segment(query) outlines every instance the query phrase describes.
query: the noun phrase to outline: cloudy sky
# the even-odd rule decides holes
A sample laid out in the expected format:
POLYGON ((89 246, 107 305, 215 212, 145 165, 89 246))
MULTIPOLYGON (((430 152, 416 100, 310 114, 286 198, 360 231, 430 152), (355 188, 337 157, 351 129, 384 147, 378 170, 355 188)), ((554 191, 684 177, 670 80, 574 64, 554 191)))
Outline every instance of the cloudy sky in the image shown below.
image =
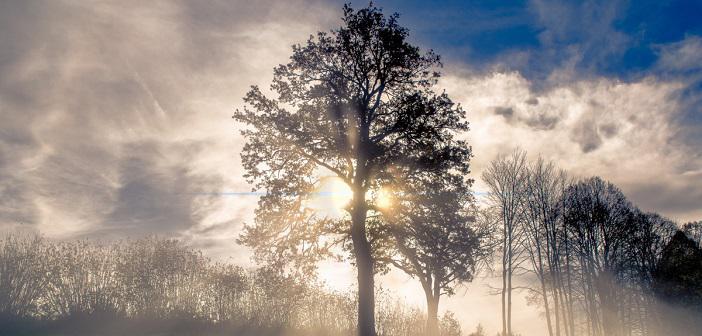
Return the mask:
MULTIPOLYGON (((0 229, 31 229, 59 239, 81 237, 116 238, 157 234, 177 237, 215 257, 248 263, 249 253, 234 242, 243 222, 251 220, 256 197, 235 194, 251 190, 244 180, 238 154, 243 144, 231 116, 250 84, 269 86, 274 65, 286 62, 292 44, 304 41, 310 34, 339 26, 342 1, 18 1, 0 1, 0 229)), ((491 159, 518 146, 554 161, 577 177, 597 175, 616 183, 637 206, 681 222, 702 219, 702 20, 701 1, 589 1, 574 3, 541 0, 468 4, 464 1, 376 1, 387 12, 401 12, 401 23, 410 29, 412 42, 443 55, 445 74, 437 89, 446 91, 467 110, 472 129, 465 136, 474 148, 473 172, 476 179, 491 159)), ((498 313, 472 308, 498 303, 479 282, 446 303, 470 329, 479 321, 496 331, 498 313)), ((533 321, 538 312, 527 306, 519 301, 516 321, 533 321)), ((415 286, 411 280, 395 277, 385 281, 392 287, 415 286)), ((524 335, 539 334, 541 323, 523 324, 524 335)))

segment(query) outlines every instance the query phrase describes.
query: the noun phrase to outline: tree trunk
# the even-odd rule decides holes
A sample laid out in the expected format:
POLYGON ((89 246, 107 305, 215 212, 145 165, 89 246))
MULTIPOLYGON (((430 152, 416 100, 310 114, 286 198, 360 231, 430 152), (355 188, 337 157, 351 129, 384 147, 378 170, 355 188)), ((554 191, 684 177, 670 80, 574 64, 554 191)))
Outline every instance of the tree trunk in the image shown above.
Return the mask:
POLYGON ((507 307, 507 335, 512 336, 513 336, 512 327, 512 274, 511 265, 510 267, 510 271, 508 275, 508 285, 507 302, 508 300, 507 307))
POLYGON ((503 245, 502 268, 502 286, 501 297, 502 319, 502 331, 501 336, 507 336, 506 308, 506 302, 507 280, 507 245, 506 226, 504 226, 503 233, 503 245))
POLYGON ((427 302, 427 310, 426 333, 427 336, 439 336, 438 311, 439 297, 434 295, 430 293, 425 293, 427 302))
POLYGON ((513 239, 512 232, 513 228, 510 225, 509 238, 509 244, 508 263, 509 267, 507 285, 508 289, 507 296, 507 335, 511 336, 513 335, 512 328, 512 285, 513 267, 514 263, 513 258, 513 239))
POLYGON ((596 288, 598 296, 600 300, 601 312, 602 318, 603 334, 609 336, 619 336, 621 333, 618 327, 618 319, 619 313, 616 307, 617 304, 614 291, 612 284, 612 276, 602 271, 596 278, 596 288))
MULTIPOLYGON (((548 331, 549 335, 550 336, 554 335, 552 323, 551 318, 551 314, 548 297, 548 293, 546 287, 545 282, 543 279, 543 275, 542 273, 540 280, 542 297, 544 305, 548 331)), ((558 308, 556 305, 556 318, 558 314, 557 309, 558 308)), ((556 327, 558 328, 558 324, 556 327)))
POLYGON ((365 192, 354 192, 354 205, 352 213, 352 224, 351 233, 357 269, 358 293, 358 336, 375 336, 375 323, 374 278, 373 260, 371 252, 370 244, 366 235, 366 229, 365 224, 367 213, 365 202, 365 192))

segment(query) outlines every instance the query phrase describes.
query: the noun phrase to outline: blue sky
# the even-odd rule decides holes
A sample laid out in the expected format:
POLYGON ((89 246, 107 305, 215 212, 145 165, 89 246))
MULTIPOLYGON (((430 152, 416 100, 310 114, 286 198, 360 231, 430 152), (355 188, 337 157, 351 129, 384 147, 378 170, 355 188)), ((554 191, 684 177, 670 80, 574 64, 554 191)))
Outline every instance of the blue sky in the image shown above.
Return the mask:
POLYGON ((432 47, 447 58, 477 66, 500 62, 514 52, 526 52, 530 54, 528 62, 517 65, 513 68, 536 77, 548 72, 571 58, 568 48, 575 48, 582 53, 582 59, 577 62, 577 69, 584 74, 597 74, 627 78, 639 76, 651 70, 659 56, 659 49, 666 44, 681 41, 688 36, 702 36, 702 2, 686 0, 670 1, 423 1, 385 0, 376 2, 388 11, 400 11, 404 23, 412 30, 414 38, 423 45, 432 47))

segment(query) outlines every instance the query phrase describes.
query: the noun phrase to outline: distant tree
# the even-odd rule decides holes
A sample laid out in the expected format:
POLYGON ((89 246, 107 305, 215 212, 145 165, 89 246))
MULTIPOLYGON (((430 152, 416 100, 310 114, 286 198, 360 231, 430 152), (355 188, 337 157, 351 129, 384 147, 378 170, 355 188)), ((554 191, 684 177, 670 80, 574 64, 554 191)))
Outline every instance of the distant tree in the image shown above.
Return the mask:
POLYGON ((343 27, 328 33, 320 32, 304 45, 294 45, 290 63, 275 68, 272 89, 279 97, 267 98, 259 88, 253 87, 245 97, 247 107, 235 113, 234 118, 249 127, 241 133, 248 139, 241 154, 247 177, 256 189, 267 191, 259 202, 254 223, 246 227, 240 241, 254 249, 258 258, 281 264, 290 261, 300 264, 310 264, 332 254, 333 248, 351 239, 351 254, 358 272, 358 330, 361 335, 375 335, 374 302, 374 274, 379 267, 373 257, 372 234, 368 229, 368 214, 378 209, 366 199, 367 192, 379 188, 379 182, 388 180, 391 166, 410 166, 423 170, 441 170, 445 164, 468 161, 470 149, 464 142, 454 139, 454 133, 467 130, 467 125, 462 119, 465 113, 444 94, 436 94, 431 89, 440 75, 434 70, 440 65, 439 57, 430 51, 424 54, 407 42, 408 30, 398 25, 397 14, 385 17, 380 9, 372 6, 355 11, 348 5, 344 6, 343 27), (352 190, 353 198, 346 208, 348 216, 341 220, 324 218, 305 207, 305 198, 314 188, 320 174, 333 175, 343 180, 352 190))
POLYGON ((662 300, 671 304, 699 309, 702 309, 702 251, 693 240, 687 237, 684 232, 678 231, 664 248, 658 264, 653 274, 654 290, 657 296, 662 300))
POLYGON ((441 317, 440 330, 440 336, 461 336, 462 334, 460 323, 452 312, 447 312, 441 317))
POLYGON ((513 278, 519 266, 524 260, 524 253, 523 242, 525 237, 523 228, 521 224, 523 220, 523 203, 526 198, 527 164, 525 151, 517 150, 508 156, 500 156, 491 162, 487 169, 482 173, 482 178, 489 188, 488 200, 498 218, 502 228, 500 237, 502 241, 501 261, 502 283, 501 293, 502 305, 502 335, 513 335, 511 326, 513 278))
POLYGON ((395 239, 396 256, 388 258, 389 262, 409 275, 419 280, 424 291, 427 304, 427 335, 439 336, 438 308, 441 295, 452 295, 457 284, 472 281, 478 260, 488 254, 481 245, 480 230, 474 231, 475 219, 470 212, 473 202, 473 198, 469 188, 471 180, 464 180, 462 175, 445 173, 443 174, 414 174, 403 182, 401 192, 397 192, 397 204, 388 220, 391 234, 395 239))
POLYGON ((467 335, 468 336, 487 336, 482 325, 480 324, 479 323, 476 327, 475 331, 467 335))
POLYGON ((657 266, 653 273, 653 290, 660 303, 656 308, 659 313, 658 319, 659 323, 659 334, 682 336, 697 334, 702 326, 702 282, 702 249, 682 231, 678 231, 664 248, 657 266))
POLYGON ((572 320, 568 311, 565 307, 568 297, 568 293, 564 293, 565 286, 561 271, 562 256, 565 251, 560 207, 563 193, 569 182, 565 172, 557 169, 555 165, 540 157, 528 166, 527 173, 525 177, 525 196, 523 200, 523 228, 525 237, 524 245, 528 252, 529 259, 539 284, 537 291, 541 297, 545 313, 549 335, 560 335, 561 324, 570 324, 572 320))
POLYGON ((622 277, 629 261, 627 250, 631 248, 637 229, 634 219, 636 210, 616 186, 597 177, 593 177, 569 186, 564 195, 564 218, 565 224, 570 232, 573 249, 579 259, 583 288, 584 302, 593 333, 604 335, 621 335, 621 324, 618 318, 620 292, 618 282, 622 277))

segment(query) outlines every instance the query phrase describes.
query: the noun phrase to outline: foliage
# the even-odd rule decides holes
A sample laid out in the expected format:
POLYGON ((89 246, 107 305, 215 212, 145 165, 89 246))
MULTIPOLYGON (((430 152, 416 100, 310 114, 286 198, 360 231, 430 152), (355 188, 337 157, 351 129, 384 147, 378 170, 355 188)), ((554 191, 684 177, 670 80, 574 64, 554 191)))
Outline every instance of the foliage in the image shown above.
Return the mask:
POLYGON ((241 153, 245 175, 254 188, 267 192, 259 201, 254 224, 246 226, 239 242, 253 248, 257 259, 278 268, 290 265, 309 274, 320 259, 330 257, 345 257, 336 253, 342 246, 349 252, 346 256, 356 265, 359 301, 359 330, 362 335, 375 335, 374 319, 374 274, 387 270, 376 257, 385 253, 382 235, 387 231, 382 220, 373 220, 372 216, 382 216, 382 211, 366 199, 368 192, 378 192, 385 185, 393 185, 393 169, 417 172, 448 171, 447 166, 466 175, 471 151, 464 141, 456 139, 456 133, 469 130, 462 111, 445 93, 438 94, 431 89, 438 79, 439 57, 431 51, 424 53, 408 42, 408 30, 398 24, 398 14, 386 16, 372 4, 357 11, 345 4, 342 27, 310 37, 306 44, 293 46, 291 61, 275 68, 271 90, 277 97, 270 98, 255 86, 244 96, 246 106, 232 117, 247 126, 242 132, 247 141, 241 153), (308 197, 326 174, 340 179, 350 187, 354 197, 345 208, 346 214, 340 218, 330 218, 306 207, 308 197))
POLYGON ((235 113, 234 118, 249 127, 241 133, 248 139, 241 156, 249 181, 258 189, 267 191, 259 203, 254 224, 247 226, 240 241, 253 247, 259 259, 274 264, 285 262, 307 265, 331 254, 330 248, 338 245, 352 234, 348 222, 328 220, 305 208, 305 198, 313 192, 320 176, 331 174, 340 178, 351 187, 358 202, 349 204, 347 211, 374 209, 364 201, 366 192, 390 181, 392 167, 401 166, 417 170, 436 170, 453 162, 466 162, 471 152, 463 141, 454 139, 453 133, 467 130, 467 124, 462 121, 463 111, 444 94, 435 94, 431 89, 439 75, 431 69, 439 65, 439 57, 431 52, 424 54, 407 42, 408 30, 398 25, 397 15, 385 17, 378 8, 370 7, 355 11, 347 6, 344 11, 344 26, 329 33, 321 32, 310 38, 306 45, 295 45, 289 63, 275 68, 272 88, 278 98, 269 98, 256 86, 244 97, 248 107, 235 113))

